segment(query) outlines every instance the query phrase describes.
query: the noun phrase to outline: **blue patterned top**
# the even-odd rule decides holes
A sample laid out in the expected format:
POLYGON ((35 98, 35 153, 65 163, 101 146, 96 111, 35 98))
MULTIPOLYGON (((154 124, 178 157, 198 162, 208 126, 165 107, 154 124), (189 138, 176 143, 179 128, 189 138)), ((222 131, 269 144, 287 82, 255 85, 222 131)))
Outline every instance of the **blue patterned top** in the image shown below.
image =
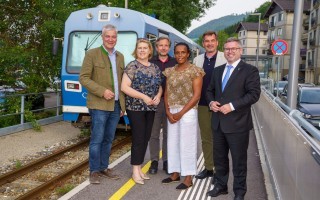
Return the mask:
MULTIPOLYGON (((150 66, 145 66, 136 60, 134 60, 128 64, 124 71, 128 76, 131 81, 131 87, 136 90, 148 96, 153 99, 157 94, 161 85, 163 75, 162 77, 161 71, 157 65, 150 63, 150 66)), ((126 95, 125 101, 127 110, 136 111, 156 111, 156 106, 147 106, 142 99, 134 98, 126 95)))

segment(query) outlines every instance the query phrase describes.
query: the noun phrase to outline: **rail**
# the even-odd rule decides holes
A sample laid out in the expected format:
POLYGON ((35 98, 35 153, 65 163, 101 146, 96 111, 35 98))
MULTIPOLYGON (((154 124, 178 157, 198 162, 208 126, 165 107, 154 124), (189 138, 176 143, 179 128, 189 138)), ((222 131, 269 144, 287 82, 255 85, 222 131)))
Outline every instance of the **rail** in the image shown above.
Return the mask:
MULTIPOLYGON (((28 173, 35 173, 35 171, 40 170, 43 166, 56 161, 60 159, 65 153, 71 151, 75 151, 89 144, 89 139, 85 139, 85 140, 66 148, 56 152, 53 154, 40 159, 33 162, 20 169, 16 170, 0 176, 0 186, 7 183, 11 183, 12 181, 17 179, 28 173)), ((14 198, 18 199, 37 199, 42 195, 71 177, 72 175, 77 174, 83 171, 88 168, 89 162, 88 158, 86 158, 78 163, 77 163, 71 167, 64 170, 60 173, 36 187, 29 190, 25 193, 20 196, 14 198)), ((128 135, 123 138, 118 140, 112 145, 111 154, 112 154, 123 146, 131 142, 131 137, 132 136, 128 135)))

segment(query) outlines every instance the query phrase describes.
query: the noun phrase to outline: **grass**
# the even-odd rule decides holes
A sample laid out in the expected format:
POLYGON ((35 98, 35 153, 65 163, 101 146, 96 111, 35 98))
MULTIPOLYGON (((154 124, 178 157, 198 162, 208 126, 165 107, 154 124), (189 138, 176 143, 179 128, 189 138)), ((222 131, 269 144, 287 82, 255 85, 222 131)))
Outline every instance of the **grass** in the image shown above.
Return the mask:
POLYGON ((15 168, 18 169, 20 169, 22 166, 22 162, 20 160, 16 160, 15 164, 15 168))
POLYGON ((91 133, 90 129, 81 129, 80 132, 80 137, 88 137, 92 134, 91 133))
POLYGON ((58 195, 61 196, 67 193, 72 190, 75 186, 71 184, 67 184, 61 187, 56 188, 55 190, 58 195))

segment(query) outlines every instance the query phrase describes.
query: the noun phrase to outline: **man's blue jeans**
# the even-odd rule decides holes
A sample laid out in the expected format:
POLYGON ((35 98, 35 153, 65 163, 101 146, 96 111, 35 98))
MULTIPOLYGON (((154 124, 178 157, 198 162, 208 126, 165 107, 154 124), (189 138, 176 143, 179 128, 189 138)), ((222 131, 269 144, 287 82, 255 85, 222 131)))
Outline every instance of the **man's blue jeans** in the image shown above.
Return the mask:
POLYGON ((113 139, 114 139, 116 128, 120 118, 120 111, 121 113, 120 105, 118 101, 116 101, 114 111, 107 111, 92 109, 88 110, 91 116, 92 125, 91 126, 91 135, 89 149, 89 162, 90 172, 96 172, 104 170, 108 168, 109 162, 109 158, 113 139))

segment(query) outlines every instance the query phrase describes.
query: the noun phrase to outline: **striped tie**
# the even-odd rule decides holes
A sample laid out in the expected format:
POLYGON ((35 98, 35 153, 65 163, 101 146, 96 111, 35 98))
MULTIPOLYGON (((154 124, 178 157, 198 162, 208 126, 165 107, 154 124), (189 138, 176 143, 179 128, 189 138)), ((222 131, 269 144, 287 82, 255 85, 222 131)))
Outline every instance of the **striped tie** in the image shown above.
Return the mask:
POLYGON ((233 66, 232 65, 228 65, 227 67, 227 71, 223 79, 222 84, 222 91, 224 91, 224 89, 227 83, 230 76, 230 73, 233 66))

